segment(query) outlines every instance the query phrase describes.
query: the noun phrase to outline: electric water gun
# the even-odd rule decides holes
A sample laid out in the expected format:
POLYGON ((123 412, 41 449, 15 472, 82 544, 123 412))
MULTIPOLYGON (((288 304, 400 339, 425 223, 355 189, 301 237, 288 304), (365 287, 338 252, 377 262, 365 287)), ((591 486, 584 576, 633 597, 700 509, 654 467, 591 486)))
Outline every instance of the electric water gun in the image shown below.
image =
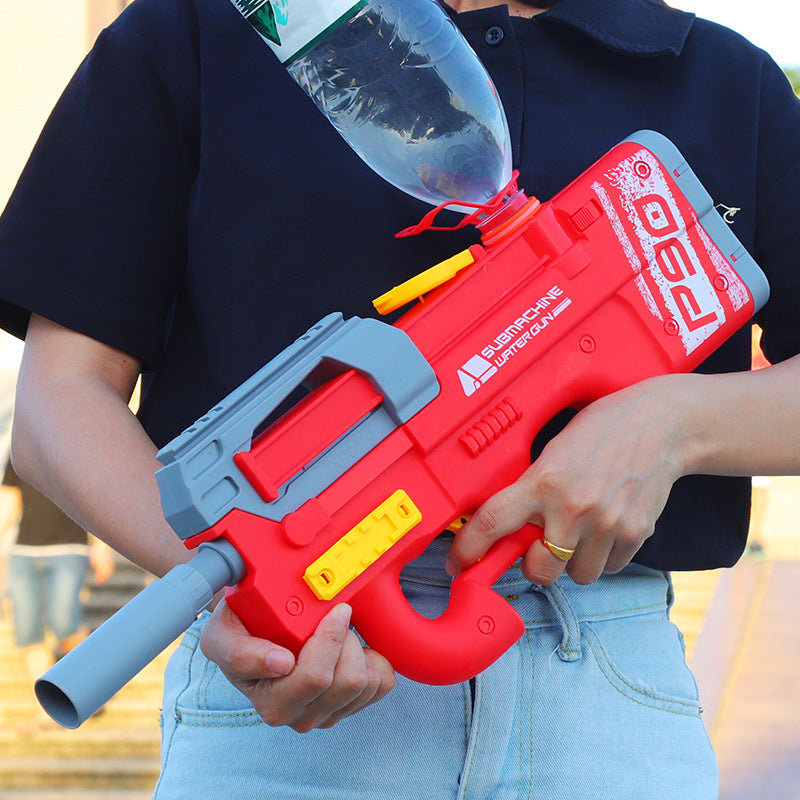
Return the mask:
POLYGON ((350 603, 354 628, 403 675, 433 685, 469 679, 492 663, 523 634, 523 623, 511 606, 492 590, 492 584, 542 533, 532 524, 496 543, 480 561, 453 579, 448 609, 436 620, 414 612, 400 589, 399 572, 437 536, 520 476, 529 465, 531 443, 542 426, 564 408, 576 408, 650 376, 694 369, 766 302, 769 289, 764 275, 713 208, 711 199, 676 148, 661 135, 646 131, 630 136, 546 204, 519 195, 483 232, 482 241, 378 299, 377 310, 386 313, 424 296, 392 326, 376 319, 326 317, 159 453, 163 466, 157 474, 165 516, 190 549, 200 546, 200 554, 146 589, 36 684, 41 703, 62 725, 76 726, 186 628, 220 587, 228 584, 227 601, 251 633, 298 651, 333 603, 350 603), (291 405, 298 387, 306 394, 291 405), (273 419, 289 398, 289 410, 273 419))

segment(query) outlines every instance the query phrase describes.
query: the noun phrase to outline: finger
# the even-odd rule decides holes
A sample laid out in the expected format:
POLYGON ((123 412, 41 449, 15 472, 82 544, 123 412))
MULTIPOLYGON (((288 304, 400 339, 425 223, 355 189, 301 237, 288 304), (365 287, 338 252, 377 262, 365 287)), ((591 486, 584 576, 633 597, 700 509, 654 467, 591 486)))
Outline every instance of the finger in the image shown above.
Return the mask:
POLYGON ((608 573, 618 573, 628 565, 641 547, 644 542, 654 531, 652 528, 643 538, 633 541, 617 538, 609 555, 604 571, 608 573))
POLYGON ((582 540, 581 544, 576 553, 566 566, 566 570, 574 582, 580 585, 587 585, 597 580, 604 573, 613 545, 613 538, 605 537, 594 537, 582 540))
POLYGON ((367 647, 362 650, 367 671, 367 684, 359 697, 341 710, 338 716, 342 719, 353 714, 385 697, 396 686, 397 678, 391 664, 379 653, 367 647))
MULTIPOLYGON (((351 609, 344 604, 335 606, 320 622, 316 630, 299 653, 295 667, 289 674, 274 680, 261 681, 246 693, 265 723, 274 727, 288 725, 300 730, 305 720, 311 719, 309 706, 330 688, 338 661, 347 638, 351 609)), ((302 729, 310 731, 313 721, 302 729)))
POLYGON ((216 607, 202 633, 200 643, 201 650, 210 660, 218 664, 229 679, 252 680, 281 677, 291 672, 295 664, 295 657, 289 650, 271 642, 251 635, 226 603, 222 600, 216 607))
MULTIPOLYGON (((552 553, 540 539, 534 543, 523 558, 522 565, 523 575, 532 582, 543 585, 550 585, 560 578, 570 562, 563 560, 552 553)), ((571 558, 575 558, 578 551, 579 544, 566 544, 564 537, 554 533, 552 542, 560 547, 575 548, 576 552, 571 558)))
POLYGON ((321 727, 327 728, 377 702, 388 694, 396 684, 396 675, 389 662, 382 656, 373 650, 366 647, 363 651, 367 669, 367 683, 361 694, 347 705, 343 707, 325 723, 321 727))
POLYGON ((378 688, 370 703, 371 704, 381 699, 389 693, 396 686, 396 674, 390 662, 382 655, 376 651, 366 647, 364 653, 369 667, 372 673, 377 674, 379 683, 378 688))
POLYGON ((329 728, 345 718, 354 714, 385 696, 395 685, 395 673, 388 661, 374 651, 364 647, 354 632, 348 631, 330 686, 306 706, 290 724, 296 732, 304 733, 316 728, 329 728))
POLYGON ((279 687, 284 704, 304 707, 328 690, 333 682, 336 669, 348 636, 352 608, 345 604, 337 604, 319 623, 316 630, 299 653, 294 671, 280 682, 279 687))
POLYGON ((367 691, 371 681, 360 641, 352 631, 348 631, 345 636, 336 665, 330 677, 323 679, 320 672, 320 687, 324 679, 329 681, 327 687, 309 699, 305 706, 298 709, 296 716, 289 725, 297 732, 304 733, 316 728, 329 727, 338 720, 343 709, 351 705, 357 705, 362 694, 367 691))
POLYGON ((451 576, 455 576, 480 559, 498 539, 515 532, 531 521, 532 503, 522 484, 518 481, 493 496, 478 509, 458 532, 451 546, 446 559, 446 569, 451 576))
POLYGON ((396 676, 393 669, 387 660, 377 652, 363 646, 356 635, 350 632, 337 668, 331 688, 316 700, 309 709, 317 718, 292 727, 301 732, 314 728, 329 728, 341 721, 383 698, 396 685, 396 676))

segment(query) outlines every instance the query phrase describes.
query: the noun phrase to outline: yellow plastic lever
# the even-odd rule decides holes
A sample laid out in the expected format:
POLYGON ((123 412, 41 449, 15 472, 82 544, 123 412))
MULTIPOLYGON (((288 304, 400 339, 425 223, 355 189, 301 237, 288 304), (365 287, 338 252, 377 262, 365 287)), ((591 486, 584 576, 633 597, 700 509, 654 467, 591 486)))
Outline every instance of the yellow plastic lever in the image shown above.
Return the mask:
POLYGON ((372 302, 379 314, 385 315, 399 308, 431 291, 451 279, 461 270, 473 264, 475 260, 471 252, 467 249, 437 264, 385 293, 372 302))
POLYGON ((314 594, 321 600, 331 600, 422 520, 422 514, 404 490, 398 490, 374 509, 369 515, 342 537, 306 569, 303 578, 314 594))

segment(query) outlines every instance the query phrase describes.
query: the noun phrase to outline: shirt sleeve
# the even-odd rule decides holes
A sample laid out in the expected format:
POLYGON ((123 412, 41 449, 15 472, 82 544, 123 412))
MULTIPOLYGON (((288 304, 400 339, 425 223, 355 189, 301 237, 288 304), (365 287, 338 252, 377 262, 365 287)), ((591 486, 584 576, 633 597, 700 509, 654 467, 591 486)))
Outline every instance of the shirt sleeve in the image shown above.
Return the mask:
POLYGON ((31 311, 120 349, 152 367, 159 362, 165 327, 186 260, 186 208, 196 165, 197 92, 196 66, 190 45, 173 40, 171 48, 162 48, 156 34, 150 40, 140 35, 141 21, 133 14, 103 32, 51 113, 0 221, 0 325, 22 338, 31 311))
POLYGON ((800 148, 796 145, 800 140, 800 101, 782 70, 768 57, 764 63, 761 79, 757 182, 757 213, 754 257, 766 272, 771 288, 769 300, 756 319, 764 330, 761 345, 767 358, 774 364, 800 352, 800 203, 800 148))

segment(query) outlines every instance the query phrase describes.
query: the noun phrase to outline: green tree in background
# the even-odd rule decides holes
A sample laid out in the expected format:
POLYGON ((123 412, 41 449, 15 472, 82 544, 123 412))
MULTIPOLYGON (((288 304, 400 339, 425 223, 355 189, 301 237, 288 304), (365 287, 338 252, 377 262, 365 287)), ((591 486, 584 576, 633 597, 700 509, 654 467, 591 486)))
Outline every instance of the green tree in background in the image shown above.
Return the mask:
POLYGON ((786 68, 785 71, 795 91, 800 95, 800 67, 786 68))

